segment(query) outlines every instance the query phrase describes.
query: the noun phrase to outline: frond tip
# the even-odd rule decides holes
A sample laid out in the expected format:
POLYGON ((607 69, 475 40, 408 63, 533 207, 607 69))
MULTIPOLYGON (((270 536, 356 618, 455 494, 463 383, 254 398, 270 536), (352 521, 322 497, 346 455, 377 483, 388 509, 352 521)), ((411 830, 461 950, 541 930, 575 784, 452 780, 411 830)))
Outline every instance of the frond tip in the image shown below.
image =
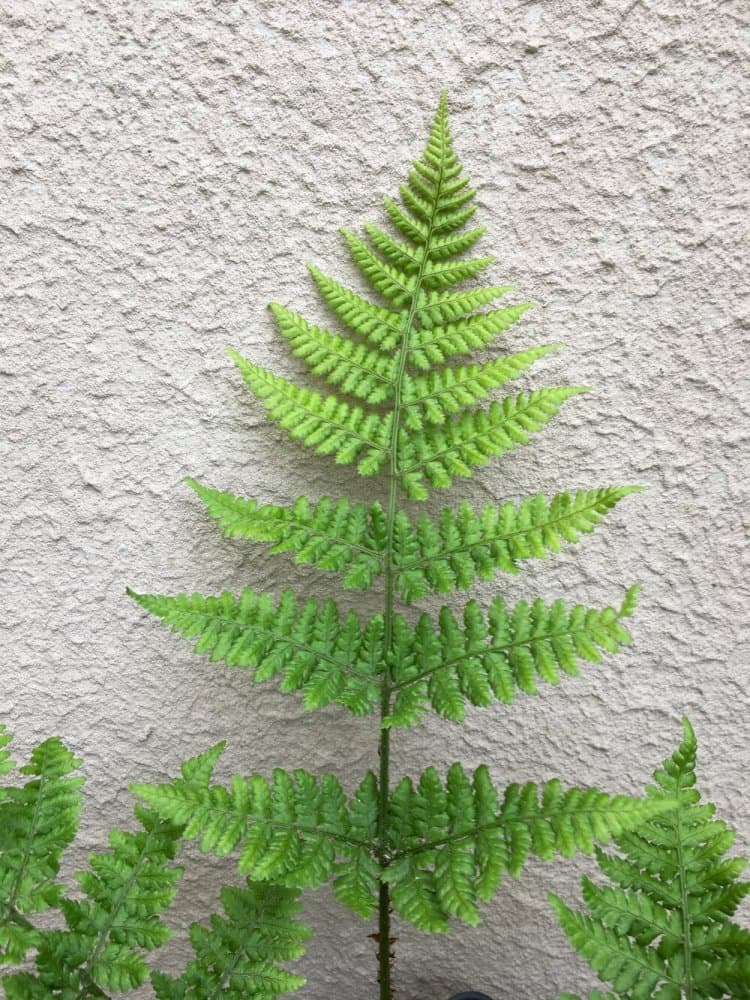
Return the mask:
POLYGON ((724 858, 735 837, 723 821, 713 819, 714 805, 702 805, 695 786, 696 738, 688 719, 683 719, 683 742, 654 774, 655 784, 647 789, 651 802, 672 803, 671 808, 651 818, 634 831, 615 837, 619 856, 597 851, 598 865, 613 885, 601 887, 584 877, 583 894, 588 913, 574 911, 553 893, 549 899, 567 938, 603 981, 611 983, 618 997, 645 1000, 652 998, 750 998, 750 932, 730 920, 743 897, 750 894, 750 882, 738 881, 747 861, 724 858))

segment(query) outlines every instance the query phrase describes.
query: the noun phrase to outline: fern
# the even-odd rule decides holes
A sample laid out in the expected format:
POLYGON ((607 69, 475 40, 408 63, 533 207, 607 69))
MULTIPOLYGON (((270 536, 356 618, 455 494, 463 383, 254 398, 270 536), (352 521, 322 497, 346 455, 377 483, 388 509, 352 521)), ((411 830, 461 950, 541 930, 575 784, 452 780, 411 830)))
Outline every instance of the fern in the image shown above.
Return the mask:
MULTIPOLYGON (((0 799, 0 961, 19 966, 33 948, 35 971, 14 972, 2 978, 5 995, 11 1000, 44 997, 79 998, 106 995, 105 990, 121 992, 138 987, 149 975, 144 954, 160 946, 170 935, 159 917, 172 900, 181 870, 172 863, 182 829, 139 805, 135 811, 142 828, 138 834, 115 829, 109 834, 110 852, 90 855, 90 869, 77 875, 79 892, 74 899, 56 879, 64 849, 72 842, 78 827, 83 779, 72 776, 81 763, 56 737, 37 746, 20 774, 32 776, 22 787, 3 787, 0 799), (66 926, 64 930, 39 930, 30 920, 32 914, 53 907, 60 910, 66 926)), ((3 771, 9 770, 7 753, 4 749, 3 771)), ((3 732, 0 738, 7 746, 7 735, 3 732)))
POLYGON ((295 891, 264 884, 255 884, 248 880, 245 888, 225 887, 220 894, 225 916, 212 915, 209 929, 197 923, 191 924, 190 937, 196 956, 178 979, 156 972, 151 975, 157 1000, 211 1000, 222 997, 244 1000, 248 996, 262 1000, 270 1000, 298 989, 306 980, 287 971, 277 963, 301 956, 305 951, 303 943, 312 933, 294 918, 300 908, 295 891))
MULTIPOLYGON (((72 776, 81 764, 56 737, 35 747, 28 764, 20 768, 20 774, 31 776, 23 787, 0 787, 0 963, 21 963, 29 949, 36 945, 37 937, 26 916, 59 905, 64 887, 55 881, 63 852, 73 839, 78 826, 83 778, 72 776)), ((0 723, 0 773, 8 773, 15 767, 6 748, 12 739, 0 723)))
MULTIPOLYGON (((484 767, 469 776, 456 763, 444 779, 429 767, 417 781, 390 782, 392 729, 416 724, 428 709, 460 722, 468 705, 510 704, 519 692, 530 695, 631 642, 623 622, 634 610, 637 587, 629 587, 619 610, 537 600, 509 606, 498 595, 485 611, 472 599, 461 609, 407 617, 399 607, 519 570, 524 560, 547 557, 593 530, 636 486, 602 486, 474 508, 467 502, 432 514, 410 512, 403 501, 422 501, 499 456, 523 446, 586 388, 565 385, 504 392, 504 387, 560 346, 551 343, 477 362, 469 356, 489 346, 523 317, 531 303, 508 300, 510 285, 475 282, 494 263, 488 254, 472 254, 485 229, 472 223, 476 196, 454 151, 443 95, 425 148, 395 200, 384 200, 391 232, 367 223, 364 234, 342 231, 353 262, 374 297, 372 301, 312 266, 311 278, 339 329, 330 330, 280 303, 270 305, 278 330, 309 372, 310 384, 280 377, 231 350, 244 382, 275 424, 300 446, 381 480, 383 491, 368 504, 342 497, 300 498, 286 508, 187 480, 225 535, 269 546, 317 569, 338 573, 346 590, 381 589, 382 611, 366 620, 348 607, 285 590, 278 596, 255 593, 167 596, 129 592, 136 601, 213 660, 250 671, 254 682, 278 681, 283 690, 299 692, 308 710, 335 702, 357 715, 377 712, 380 724, 378 773, 367 774, 350 798, 332 777, 302 771, 235 777, 229 786, 212 784, 211 773, 222 745, 187 763, 178 779, 136 788, 153 809, 215 854, 236 853, 242 874, 292 890, 332 881, 338 900, 366 918, 378 910, 380 1000, 391 998, 390 911, 424 929, 445 930, 454 918, 473 925, 506 873, 518 875, 530 853, 545 858, 593 848, 667 807, 662 799, 633 800, 549 783, 495 789, 484 767)), ((187 995, 208 979, 189 978, 159 985, 167 995, 187 995)))
POLYGON ((750 932, 730 920, 742 899, 750 893, 750 882, 738 881, 747 861, 724 858, 735 837, 723 821, 714 819, 715 806, 701 804, 695 774, 697 744, 691 724, 683 718, 684 737, 678 749, 654 774, 656 784, 647 790, 652 800, 675 803, 671 809, 654 817, 637 830, 615 838, 619 856, 596 850, 599 866, 614 886, 598 886, 584 877, 582 894, 589 914, 573 911, 556 895, 549 897, 568 940, 604 981, 612 983, 617 998, 673 1000, 726 997, 732 1000, 750 996, 750 932))

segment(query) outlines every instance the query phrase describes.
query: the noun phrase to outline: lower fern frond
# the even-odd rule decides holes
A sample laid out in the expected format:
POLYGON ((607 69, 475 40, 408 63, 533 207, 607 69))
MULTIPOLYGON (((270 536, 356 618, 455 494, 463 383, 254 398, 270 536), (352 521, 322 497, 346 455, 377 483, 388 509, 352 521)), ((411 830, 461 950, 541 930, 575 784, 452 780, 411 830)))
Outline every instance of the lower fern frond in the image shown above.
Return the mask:
POLYGON ((508 786, 501 804, 485 765, 478 768, 470 779, 459 764, 452 765, 444 785, 433 767, 424 772, 415 788, 409 778, 403 779, 391 794, 389 821, 391 861, 381 877, 391 885, 393 904, 402 917, 425 931, 445 931, 452 916, 472 925, 479 921, 478 903, 490 900, 506 872, 517 877, 531 854, 549 861, 556 855, 571 856, 578 851, 593 854, 595 842, 604 843, 669 807, 667 802, 607 795, 594 789, 563 789, 556 779, 539 788, 535 783, 508 786))
POLYGON ((103 991, 124 992, 138 987, 149 976, 143 953, 161 946, 171 935, 158 916, 171 902, 182 870, 171 863, 176 851, 181 829, 168 821, 157 818, 153 812, 137 807, 136 812, 144 830, 135 834, 117 830, 110 832, 110 852, 90 856, 91 870, 79 873, 78 879, 84 899, 63 899, 60 904, 68 930, 39 931, 36 940, 36 971, 7 976, 3 981, 6 997, 19 999, 41 997, 79 998, 106 995, 103 991))
POLYGON ((151 979, 158 1000, 211 1000, 222 996, 232 1000, 272 1000, 297 990, 305 983, 305 979, 282 968, 279 963, 298 958, 305 953, 304 943, 313 933, 296 918, 300 910, 299 891, 247 880, 247 888, 225 887, 220 893, 225 916, 211 915, 209 928, 194 922, 190 928, 190 940, 196 956, 178 979, 159 973, 152 973, 151 979))
POLYGON ((735 836, 723 822, 712 819, 714 806, 701 805, 695 777, 696 739, 688 720, 683 719, 684 737, 679 749, 654 774, 656 784, 647 789, 651 802, 672 802, 672 807, 614 840, 622 856, 596 851, 600 868, 616 885, 601 887, 584 878, 583 897, 589 913, 575 912, 553 894, 550 901, 567 938, 603 980, 612 984, 618 997, 637 1000, 655 997, 677 1000, 684 996, 696 999, 725 997, 734 1000, 750 997, 750 932, 730 920, 741 899, 750 892, 750 882, 737 881, 746 861, 723 858, 735 836))
POLYGON ((318 778, 300 768, 291 773, 276 768, 271 781, 254 774, 249 780, 235 774, 229 788, 210 784, 213 770, 225 744, 218 745, 181 766, 181 777, 162 785, 134 785, 131 790, 166 819, 185 826, 184 838, 200 838, 201 851, 220 856, 239 850, 239 871, 259 881, 269 881, 288 887, 314 887, 323 884, 335 870, 338 854, 346 855, 366 847, 350 829, 345 797, 340 785, 330 774, 318 778))
MULTIPOLYGON (((82 763, 56 737, 45 741, 32 751, 30 763, 20 768, 20 773, 31 777, 22 787, 0 787, 0 963, 22 961, 27 950, 35 944, 36 937, 23 915, 44 910, 59 904, 64 887, 55 882, 63 852, 76 835, 81 805, 81 788, 85 779, 72 776, 82 763)), ((3 756, 0 765, 6 774, 13 765, 6 747, 11 737, 0 726, 0 744, 3 756)))

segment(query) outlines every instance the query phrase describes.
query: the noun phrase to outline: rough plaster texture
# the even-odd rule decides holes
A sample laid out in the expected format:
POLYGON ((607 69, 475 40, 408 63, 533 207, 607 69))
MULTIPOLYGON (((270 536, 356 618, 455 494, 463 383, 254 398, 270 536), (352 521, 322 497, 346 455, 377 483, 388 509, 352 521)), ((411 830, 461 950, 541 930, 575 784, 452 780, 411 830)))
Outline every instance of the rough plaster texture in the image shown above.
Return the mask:
MULTIPOLYGON (((55 732, 85 757, 89 806, 75 864, 130 810, 127 782, 162 778, 187 756, 224 737, 229 744, 223 773, 284 765, 334 771, 350 789, 372 762, 377 726, 335 710, 307 716, 296 699, 195 659, 188 645, 159 628, 124 597, 124 585, 161 592, 295 586, 305 593, 336 594, 336 582, 251 546, 223 541, 180 479, 186 474, 275 503, 326 492, 368 497, 373 485, 303 452, 264 421, 223 351, 229 343, 281 373, 297 373, 264 307, 273 298, 325 320, 302 265, 311 260, 348 279, 352 272, 335 229, 379 216, 379 195, 393 192, 422 146, 440 86, 448 86, 457 148, 477 186, 488 251, 498 254, 491 280, 512 281, 539 304, 507 338, 512 349, 552 340, 568 345, 525 384, 584 383, 597 391, 570 404, 544 435, 451 493, 479 501, 618 482, 646 482, 648 493, 628 499, 593 538, 501 585, 510 598, 560 595, 601 604, 619 601, 623 583, 644 582, 633 650, 510 709, 476 710, 462 728, 435 719, 394 739, 397 771, 416 773, 429 763, 489 761, 498 781, 556 775, 634 793, 678 740, 678 716, 689 712, 700 738, 702 786, 748 844, 748 640, 744 627, 742 447, 747 436, 741 230, 743 219, 741 2, 666 0, 598 2, 289 2, 1 3, 0 83, 5 135, 2 146, 2 508, 4 644, 0 706, 24 748, 55 732)), ((531 865, 486 908, 483 928, 434 939, 399 926, 397 981, 401 1000, 438 1000, 472 984, 500 998, 539 998, 592 983, 557 929, 544 899, 549 887, 575 899, 581 864, 531 865)), ((371 931, 322 892, 307 900, 306 915, 318 930, 305 963, 305 1000, 370 1000, 375 994, 371 931)), ((233 869, 193 854, 163 963, 172 969, 185 957, 185 925, 214 906, 219 880, 233 869)))

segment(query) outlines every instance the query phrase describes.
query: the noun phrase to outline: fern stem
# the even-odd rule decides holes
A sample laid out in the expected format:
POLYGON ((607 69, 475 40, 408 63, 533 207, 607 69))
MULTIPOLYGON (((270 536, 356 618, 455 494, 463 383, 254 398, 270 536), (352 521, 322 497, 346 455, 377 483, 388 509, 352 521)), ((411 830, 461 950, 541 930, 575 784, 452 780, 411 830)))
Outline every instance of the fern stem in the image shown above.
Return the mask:
MULTIPOLYGON (((393 633, 396 569, 394 558, 394 532, 396 515, 398 511, 398 442, 401 418, 403 381, 410 344, 410 335, 414 324, 426 266, 429 260, 429 254, 443 179, 443 165, 441 161, 421 262, 415 280, 406 320, 403 326, 398 363, 394 380, 393 412, 388 467, 389 493, 386 517, 387 533, 384 557, 385 579, 384 646, 386 660, 381 690, 381 721, 390 714, 393 685, 393 664, 391 660, 393 633)), ((379 861, 382 870, 390 861, 387 841, 388 827, 388 808, 390 793, 390 727, 385 728, 381 725, 379 742, 380 770, 378 792, 378 831, 379 861)), ((379 888, 379 918, 378 951, 380 1000, 392 1000, 391 977, 392 960, 390 926, 390 891, 388 883, 381 880, 379 888)))

